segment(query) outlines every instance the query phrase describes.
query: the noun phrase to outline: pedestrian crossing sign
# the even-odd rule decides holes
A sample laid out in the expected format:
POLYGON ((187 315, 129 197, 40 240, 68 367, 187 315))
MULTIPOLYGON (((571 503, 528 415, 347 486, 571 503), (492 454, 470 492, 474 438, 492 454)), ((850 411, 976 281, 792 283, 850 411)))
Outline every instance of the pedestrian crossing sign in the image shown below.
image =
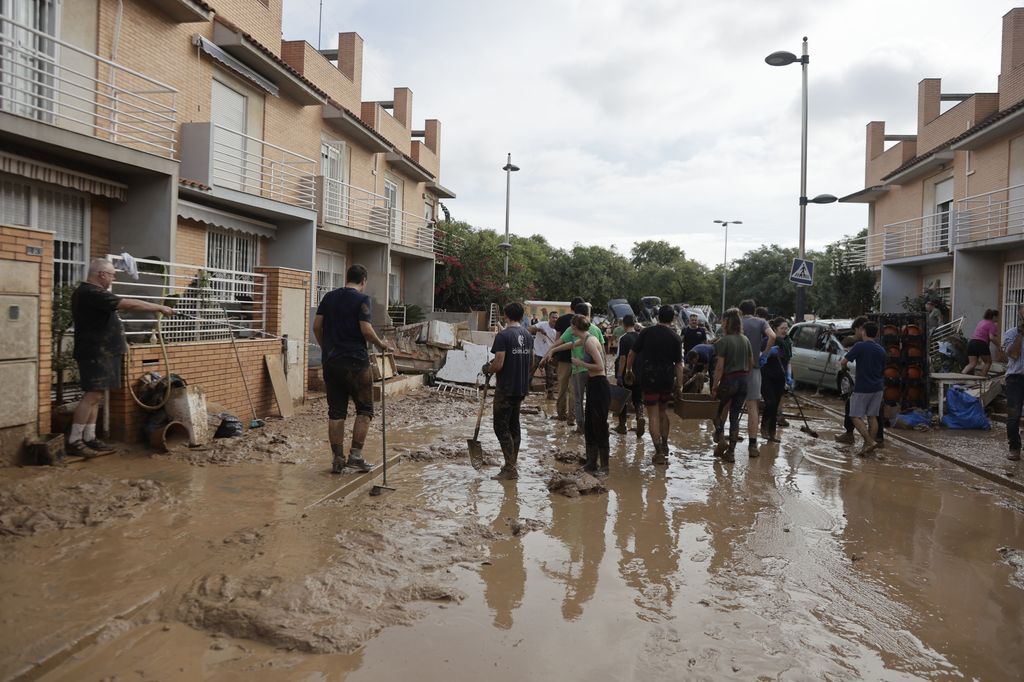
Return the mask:
POLYGON ((814 262, 806 259, 794 258, 789 278, 791 282, 799 285, 810 286, 813 284, 813 276, 814 262))

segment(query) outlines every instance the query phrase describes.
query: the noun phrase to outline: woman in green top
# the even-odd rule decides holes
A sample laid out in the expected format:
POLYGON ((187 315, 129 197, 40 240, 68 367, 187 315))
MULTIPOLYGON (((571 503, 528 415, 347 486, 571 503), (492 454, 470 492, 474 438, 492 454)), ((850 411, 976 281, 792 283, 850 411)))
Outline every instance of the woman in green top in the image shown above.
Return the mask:
POLYGON ((765 404, 761 424, 761 434, 767 441, 777 443, 781 441, 776 436, 778 413, 789 375, 789 366, 792 355, 792 342, 788 335, 788 322, 785 318, 779 317, 771 321, 771 326, 776 334, 776 339, 772 347, 764 358, 760 371, 762 376, 762 395, 765 404))
POLYGON ((722 331, 724 335, 715 342, 716 364, 711 390, 719 400, 719 408, 715 426, 715 436, 717 443, 714 454, 727 462, 735 462, 734 455, 735 446, 740 437, 739 426, 739 418, 747 392, 747 378, 753 362, 753 354, 749 341, 743 333, 740 312, 737 308, 731 308, 723 314, 722 331), (724 421, 727 414, 729 418, 729 437, 727 441, 724 436, 724 421))

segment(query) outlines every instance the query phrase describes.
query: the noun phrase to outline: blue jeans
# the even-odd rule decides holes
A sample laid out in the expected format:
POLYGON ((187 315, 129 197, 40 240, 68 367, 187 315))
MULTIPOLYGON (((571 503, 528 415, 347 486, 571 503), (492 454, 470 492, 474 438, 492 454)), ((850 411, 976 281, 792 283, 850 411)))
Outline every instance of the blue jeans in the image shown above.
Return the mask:
POLYGON ((1020 425, 1020 419, 1024 402, 1024 375, 1016 374, 1006 374, 1007 418, 1006 426, 1009 448, 1015 450, 1021 450, 1020 425))

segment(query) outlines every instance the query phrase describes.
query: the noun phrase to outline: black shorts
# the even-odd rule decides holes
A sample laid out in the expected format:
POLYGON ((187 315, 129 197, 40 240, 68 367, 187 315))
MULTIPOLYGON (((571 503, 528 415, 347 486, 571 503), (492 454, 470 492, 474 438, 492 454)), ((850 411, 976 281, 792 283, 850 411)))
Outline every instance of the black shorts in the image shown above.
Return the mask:
POLYGON ((968 343, 967 352, 968 356, 981 357, 987 357, 991 355, 989 344, 982 340, 972 339, 968 343))
POLYGON ((328 403, 328 415, 330 420, 338 420, 347 418, 349 398, 356 404, 356 415, 373 418, 372 373, 368 360, 348 358, 333 358, 324 364, 323 371, 328 403))
POLYGON ((79 370, 81 389, 85 392, 91 392, 111 390, 115 390, 121 387, 123 358, 123 354, 104 355, 80 359, 76 358, 79 370))

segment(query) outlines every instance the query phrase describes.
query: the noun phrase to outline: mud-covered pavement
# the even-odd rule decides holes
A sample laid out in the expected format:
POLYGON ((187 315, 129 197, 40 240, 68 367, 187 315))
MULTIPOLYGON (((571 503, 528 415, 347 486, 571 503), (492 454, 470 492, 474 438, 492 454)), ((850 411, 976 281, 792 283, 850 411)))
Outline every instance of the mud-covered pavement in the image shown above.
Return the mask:
MULTIPOLYGON (((476 405, 472 402, 423 392, 388 404, 389 448, 409 454, 388 476, 397 491, 376 498, 360 493, 310 506, 341 483, 328 473, 322 401, 235 444, 159 457, 127 452, 61 470, 7 470, 0 486, 0 675, 60 680, 490 679, 625 680, 732 679, 1019 679, 1024 660, 1024 497, 945 462, 891 443, 877 458, 861 460, 830 442, 839 424, 823 412, 808 413, 820 440, 788 427, 779 446, 762 447, 762 457, 749 461, 741 447, 734 466, 716 462, 707 426, 672 418, 670 467, 650 466, 651 442, 612 433, 612 472, 605 492, 570 498, 547 490, 555 471, 570 472, 583 438, 547 417, 543 400, 529 399, 519 482, 497 482, 471 468, 464 454, 476 405)), ((365 452, 380 460, 379 417, 365 452)), ((496 465, 497 445, 486 424, 480 438, 496 465)))

